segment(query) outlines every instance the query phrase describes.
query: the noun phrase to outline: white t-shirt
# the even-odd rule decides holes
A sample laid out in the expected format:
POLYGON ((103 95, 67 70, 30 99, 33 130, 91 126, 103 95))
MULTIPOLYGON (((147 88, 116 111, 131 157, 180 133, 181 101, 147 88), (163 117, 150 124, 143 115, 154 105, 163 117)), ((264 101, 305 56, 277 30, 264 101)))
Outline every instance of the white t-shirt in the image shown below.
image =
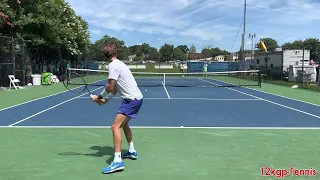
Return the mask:
POLYGON ((123 99, 129 99, 133 100, 134 99, 138 99, 138 100, 143 98, 143 96, 130 70, 126 64, 119 60, 113 60, 109 65, 109 75, 108 79, 113 79, 116 81, 116 85, 118 92, 123 99))
POLYGON ((204 68, 203 66, 204 70, 207 70, 208 65, 206 64, 204 64, 204 68))

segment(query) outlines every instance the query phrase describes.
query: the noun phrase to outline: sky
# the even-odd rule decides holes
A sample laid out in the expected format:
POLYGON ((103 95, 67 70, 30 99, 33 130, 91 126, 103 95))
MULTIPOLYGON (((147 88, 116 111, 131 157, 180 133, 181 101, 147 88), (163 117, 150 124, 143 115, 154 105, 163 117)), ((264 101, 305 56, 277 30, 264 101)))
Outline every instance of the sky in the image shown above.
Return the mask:
MULTIPOLYGON (((188 45, 189 47, 194 43, 199 53, 205 47, 218 47, 221 49, 234 52, 240 49, 243 26, 240 26, 244 16, 244 0, 107 0, 67 0, 78 15, 82 16, 89 24, 89 29, 92 42, 100 39, 105 35, 112 36, 124 41, 126 46, 130 46, 143 43, 147 43, 154 47, 159 48, 165 43, 176 46, 181 45, 188 45)), ((308 38, 320 38, 320 0, 247 0, 245 44, 245 49, 251 49, 251 45, 252 39, 249 38, 249 34, 257 34, 253 40, 254 44, 258 42, 260 38, 270 37, 278 41, 279 46, 286 42, 291 42, 308 38)))

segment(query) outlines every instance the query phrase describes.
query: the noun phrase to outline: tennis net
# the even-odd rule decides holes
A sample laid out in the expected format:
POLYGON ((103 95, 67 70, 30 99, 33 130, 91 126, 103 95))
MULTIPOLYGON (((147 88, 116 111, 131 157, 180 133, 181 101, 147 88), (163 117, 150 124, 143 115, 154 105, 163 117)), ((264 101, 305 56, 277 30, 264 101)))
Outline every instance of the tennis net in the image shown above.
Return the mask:
MULTIPOLYGON (((139 87, 152 87, 161 86, 184 87, 225 87, 248 86, 261 86, 261 76, 260 71, 256 70, 249 70, 247 71, 234 71, 218 72, 196 73, 164 73, 142 72, 132 72, 139 87)), ((95 86, 104 86, 107 84, 108 72, 109 71, 103 70, 79 69, 71 68, 70 67, 69 72, 71 76, 70 80, 73 85, 83 85, 83 80, 85 80, 88 85, 95 86), (76 73, 78 76, 72 76, 76 73), (79 79, 79 75, 80 75, 82 79, 79 79)))

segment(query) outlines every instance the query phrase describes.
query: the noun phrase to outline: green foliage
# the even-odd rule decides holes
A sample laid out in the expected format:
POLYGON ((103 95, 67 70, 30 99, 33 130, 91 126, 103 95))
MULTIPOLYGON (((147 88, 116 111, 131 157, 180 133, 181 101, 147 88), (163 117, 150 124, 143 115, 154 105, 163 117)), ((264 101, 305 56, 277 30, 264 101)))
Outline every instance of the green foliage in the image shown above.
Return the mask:
POLYGON ((207 58, 212 57, 214 57, 220 55, 228 55, 229 53, 227 51, 219 49, 218 47, 214 48, 206 47, 204 49, 203 48, 201 53, 207 58))
MULTIPOLYGON (((268 50, 268 51, 272 51, 277 48, 279 47, 278 42, 275 40, 271 38, 261 38, 263 39, 259 39, 264 42, 268 50)), ((261 46, 260 51, 264 51, 262 47, 261 46)))
POLYGON ((180 45, 175 48, 177 48, 181 50, 184 54, 187 54, 190 50, 187 45, 180 45))
POLYGON ((118 58, 122 60, 128 60, 129 51, 127 47, 125 45, 124 41, 120 40, 116 39, 118 38, 107 36, 109 35, 105 35, 103 38, 97 41, 90 46, 89 53, 89 57, 97 60, 102 61, 106 60, 106 59, 102 51, 105 45, 108 44, 115 44, 117 48, 118 51, 117 52, 118 58))
POLYGON ((172 61, 174 57, 173 58, 174 46, 172 45, 170 45, 166 43, 160 48, 160 61, 172 61))
MULTIPOLYGON (((28 0, 23 1, 19 4, 14 0, 0 0, 0 11, 9 16, 9 21, 15 26, 11 27, 1 21, 0 28, 1 35, 28 40, 29 51, 36 49, 37 59, 43 54, 48 57, 52 57, 52 59, 63 59, 67 57, 80 60, 88 59, 105 60, 102 50, 105 44, 112 43, 116 45, 118 49, 118 59, 127 60, 129 55, 136 55, 135 60, 171 61, 172 60, 187 60, 188 53, 196 53, 197 49, 193 43, 190 47, 182 44, 175 47, 166 43, 159 50, 146 43, 139 45, 135 45, 128 47, 125 46, 125 42, 116 38, 106 35, 94 43, 90 43, 90 35, 88 31, 88 23, 81 17, 77 15, 66 0, 28 0)), ((311 60, 320 61, 320 45, 315 38, 309 38, 304 43, 306 49, 311 50, 311 60)), ((228 55, 228 52, 211 46, 207 46, 202 49, 203 57, 214 57, 220 55, 228 55)), ((282 45, 283 49, 303 49, 303 41, 298 40, 291 43, 289 42, 282 45)), ((279 46, 277 41, 271 38, 262 38, 268 49, 271 51, 279 46)))
POLYGON ((88 31, 88 23, 75 13, 69 4, 64 0, 43 0, 23 1, 19 4, 15 1, 0 0, 0 4, 9 16, 10 21, 15 25, 11 28, 0 26, 0 31, 6 36, 12 36, 21 39, 27 40, 29 49, 41 48, 45 50, 45 56, 58 56, 58 54, 65 56, 81 57, 88 52, 88 48, 90 44, 90 35, 88 31))
POLYGON ((192 44, 190 48, 190 52, 192 53, 196 53, 196 48, 194 44, 192 44))
POLYGON ((173 58, 176 60, 184 60, 182 61, 187 60, 187 56, 185 52, 184 54, 184 51, 181 49, 177 47, 173 49, 173 58))

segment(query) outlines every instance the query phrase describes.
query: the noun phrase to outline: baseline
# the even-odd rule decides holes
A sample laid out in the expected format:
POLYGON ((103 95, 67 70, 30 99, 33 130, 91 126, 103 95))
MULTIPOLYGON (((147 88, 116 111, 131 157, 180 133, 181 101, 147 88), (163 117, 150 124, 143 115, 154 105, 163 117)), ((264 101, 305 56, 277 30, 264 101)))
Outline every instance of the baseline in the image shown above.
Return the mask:
MULTIPOLYGON (((261 101, 261 99, 231 99, 225 98, 221 99, 205 98, 170 98, 170 100, 199 100, 216 101, 261 101)), ((168 100, 168 98, 144 98, 142 99, 153 100, 168 100)), ((77 97, 77 99, 90 99, 90 97, 77 97)), ((113 99, 122 99, 119 97, 113 97, 113 99)))
MULTIPOLYGON (((130 128, 137 129, 220 129, 249 130, 320 130, 320 127, 190 127, 172 126, 130 126, 130 128)), ((107 128, 111 128, 111 126, 0 126, 0 128, 9 128, 7 129, 14 128, 22 128, 20 129, 28 128, 33 129, 31 128, 37 129, 41 128, 48 129, 54 128, 59 129, 99 129, 103 128, 103 129, 107 128)))

